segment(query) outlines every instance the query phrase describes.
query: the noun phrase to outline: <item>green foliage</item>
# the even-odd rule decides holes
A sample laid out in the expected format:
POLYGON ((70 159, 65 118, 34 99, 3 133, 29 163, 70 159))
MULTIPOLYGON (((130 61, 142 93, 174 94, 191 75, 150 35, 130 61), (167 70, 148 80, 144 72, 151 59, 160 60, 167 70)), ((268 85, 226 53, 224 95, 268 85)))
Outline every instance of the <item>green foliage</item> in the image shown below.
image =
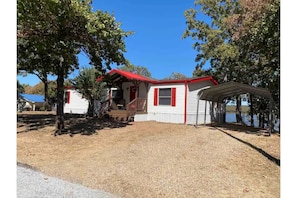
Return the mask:
POLYGON ((25 91, 25 90, 24 86, 20 84, 18 80, 17 81, 17 92, 20 93, 24 93, 25 91))
MULTIPOLYGON (((211 19, 211 23, 209 24, 201 20, 197 17, 198 11, 193 8, 185 11, 187 27, 182 38, 191 37, 195 40, 193 46, 197 51, 196 61, 197 65, 194 75, 199 75, 203 71, 202 68, 208 60, 211 67, 207 72, 215 77, 219 83, 231 81, 234 81, 259 87, 268 88, 272 94, 275 102, 275 112, 279 117, 280 99, 280 86, 279 88, 280 79, 280 0, 263 0, 255 1, 243 0, 239 1, 235 0, 221 0, 217 1, 209 0, 196 0, 195 4, 201 7, 199 14, 203 14, 211 19)), ((258 100, 253 103, 257 106, 264 106, 263 100, 258 100)))
POLYGON ((185 79, 189 78, 185 75, 177 72, 171 72, 173 73, 169 76, 164 78, 164 80, 175 80, 181 79, 185 79))
POLYGON ((77 0, 64 0, 60 1, 48 0, 19 0, 17 5, 18 17, 18 28, 17 32, 18 44, 18 68, 31 72, 37 69, 43 68, 49 73, 56 74, 58 69, 63 69, 66 77, 68 73, 78 68, 77 55, 81 50, 85 52, 90 59, 90 63, 96 67, 99 71, 103 69, 104 65, 109 69, 111 63, 115 63, 121 65, 124 61, 123 52, 126 52, 123 38, 131 34, 131 32, 125 32, 120 29, 120 24, 116 22, 114 17, 108 13, 99 10, 95 12, 92 11, 91 5, 77 0), (63 68, 60 68, 60 62, 63 62, 63 68))
POLYGON ((17 81, 17 95, 21 93, 25 93, 25 89, 24 85, 20 84, 18 80, 17 81))
POLYGON ((136 66, 132 64, 127 61, 127 63, 123 66, 122 66, 118 69, 122 69, 121 70, 130 72, 140 75, 145 76, 149 78, 151 78, 151 74, 147 68, 142 66, 136 66))
POLYGON ((26 93, 29 94, 33 94, 44 95, 44 86, 43 82, 39 82, 39 83, 33 86, 31 86, 26 89, 26 93))
POLYGON ((212 75, 212 74, 211 70, 207 69, 209 70, 205 70, 200 67, 197 67, 194 71, 193 73, 193 77, 199 77, 208 76, 212 75))
POLYGON ((83 95, 83 97, 90 101, 93 100, 100 100, 100 101, 105 99, 107 95, 104 82, 98 82, 96 81, 99 76, 101 76, 101 74, 94 68, 90 68, 84 67, 81 71, 77 77, 72 80, 72 84, 77 91, 83 95))
POLYGON ((84 98, 88 100, 89 104, 88 114, 92 117, 94 114, 94 109, 95 103, 94 105, 95 100, 102 101, 106 99, 107 95, 107 90, 105 87, 106 83, 104 82, 96 82, 97 78, 101 75, 95 68, 83 68, 79 75, 71 81, 75 89, 80 93, 81 93, 84 98))
MULTIPOLYGON (((36 71, 44 76, 50 74, 57 76, 57 114, 61 122, 63 122, 64 88, 64 79, 73 71, 78 68, 78 60, 77 55, 82 51, 88 56, 90 63, 99 71, 104 73, 106 69, 110 69, 110 65, 113 63, 120 65, 126 62, 124 55, 125 49, 124 38, 132 34, 132 32, 125 32, 120 27, 120 23, 115 21, 115 17, 108 13, 99 10, 95 11, 92 10, 91 1, 69 0, 19 0, 17 4, 17 59, 18 71, 23 70, 29 73, 36 71)), ((64 123, 59 123, 59 131, 64 127, 64 123)))

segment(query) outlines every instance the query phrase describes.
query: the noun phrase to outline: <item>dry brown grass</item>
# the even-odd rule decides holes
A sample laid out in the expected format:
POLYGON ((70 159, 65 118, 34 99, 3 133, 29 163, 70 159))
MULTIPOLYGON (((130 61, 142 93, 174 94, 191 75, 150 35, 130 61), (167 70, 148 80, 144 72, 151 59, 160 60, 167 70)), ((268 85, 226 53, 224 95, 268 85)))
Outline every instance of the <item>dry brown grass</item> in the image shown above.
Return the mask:
MULTIPOLYGON (((226 125, 219 127, 203 126, 195 127, 186 125, 151 122, 135 122, 125 126, 112 128, 108 125, 95 128, 96 134, 88 136, 77 134, 72 137, 67 135, 53 136, 54 126, 47 126, 17 134, 17 158, 18 162, 30 165, 47 174, 96 189, 100 189, 122 197, 228 197, 280 197, 280 166, 272 159, 280 159, 280 136, 274 133, 270 138, 262 134, 236 128, 232 130, 226 125)), ((101 125, 100 121, 96 123, 97 125, 101 125)))

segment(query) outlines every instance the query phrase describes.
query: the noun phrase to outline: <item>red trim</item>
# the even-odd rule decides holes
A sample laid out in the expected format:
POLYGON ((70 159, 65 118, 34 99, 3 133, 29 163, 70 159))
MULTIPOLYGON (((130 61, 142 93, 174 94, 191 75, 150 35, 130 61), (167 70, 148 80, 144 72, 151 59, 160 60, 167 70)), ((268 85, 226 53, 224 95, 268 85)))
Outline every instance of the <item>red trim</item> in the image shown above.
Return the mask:
POLYGON ((152 84, 169 84, 180 83, 184 83, 189 80, 185 79, 182 79, 184 80, 160 80, 152 82, 152 84))
POLYGON ((158 104, 158 88, 154 88, 154 106, 157 106, 158 104))
MULTIPOLYGON (((112 70, 107 74, 109 75, 118 74, 127 78, 131 80, 135 80, 147 82, 151 82, 156 81, 143 76, 130 72, 121 70, 114 69, 112 70)), ((97 82, 103 80, 103 78, 106 76, 102 76, 95 81, 97 82)))
POLYGON ((172 97, 171 102, 171 106, 176 106, 176 88, 172 88, 171 91, 171 99, 172 97))
POLYGON ((188 89, 188 85, 189 84, 185 83, 185 94, 184 109, 184 124, 186 124, 187 120, 187 97, 188 89))
MULTIPOLYGON (((118 74, 127 78, 131 80, 135 80, 147 82, 154 84, 164 84, 183 83, 191 83, 205 81, 210 80, 214 85, 218 85, 218 82, 211 76, 202 77, 187 79, 169 80, 154 80, 134 73, 116 69, 112 69, 108 74, 109 75, 118 74)), ((102 76, 96 80, 97 82, 103 80, 103 78, 106 76, 102 76)))
POLYGON ((70 104, 70 91, 67 91, 67 103, 70 104))
POLYGON ((211 76, 206 76, 208 77, 196 78, 198 79, 193 79, 190 81, 189 82, 191 83, 204 81, 211 80, 209 81, 213 82, 214 85, 218 85, 218 82, 211 76))
POLYGON ((98 82, 102 81, 105 76, 102 76, 98 78, 97 77, 96 82, 98 82))
POLYGON ((185 79, 169 80, 161 80, 152 82, 152 84, 165 84, 182 83, 192 83, 205 81, 209 80, 214 83, 213 84, 217 85, 218 83, 212 76, 208 76, 206 77, 202 77, 190 79, 185 79))
POLYGON ((73 86, 65 86, 64 89, 75 89, 75 87, 73 86))

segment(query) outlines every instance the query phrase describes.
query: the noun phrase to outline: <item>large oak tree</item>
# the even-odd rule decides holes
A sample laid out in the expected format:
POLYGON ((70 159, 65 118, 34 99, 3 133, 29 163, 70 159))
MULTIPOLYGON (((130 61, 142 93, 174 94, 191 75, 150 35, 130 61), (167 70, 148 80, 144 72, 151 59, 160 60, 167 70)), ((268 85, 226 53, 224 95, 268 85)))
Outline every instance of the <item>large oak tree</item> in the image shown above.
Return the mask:
MULTIPOLYGON (((193 47, 198 51, 196 56, 197 66, 194 74, 200 74, 204 65, 209 62, 211 67, 206 72, 215 76, 219 83, 231 81, 234 81, 259 87, 268 88, 272 94, 275 104, 275 114, 279 117, 280 99, 279 95, 280 91, 279 82, 280 84, 280 0, 197 0, 193 3, 200 8, 199 12, 196 8, 186 9, 185 14, 187 27, 184 33, 183 38, 192 37, 194 41, 193 47), (210 23, 203 20, 206 18, 210 19, 210 23), (203 18, 198 18, 201 16, 206 16, 203 18)), ((256 108, 254 113, 259 113, 261 108, 267 104, 267 101, 259 99, 252 102, 256 108)))
POLYGON ((78 54, 83 51, 89 58, 90 64, 103 73, 114 63, 120 65, 126 62, 124 55, 125 49, 124 38, 131 34, 131 32, 125 32, 120 27, 120 23, 115 21, 115 17, 108 13, 100 10, 93 11, 91 1, 69 0, 18 0, 17 5, 17 62, 19 67, 28 72, 36 71, 57 76, 57 122, 56 124, 57 128, 56 133, 60 134, 64 128, 64 81, 71 72, 78 68, 78 54))

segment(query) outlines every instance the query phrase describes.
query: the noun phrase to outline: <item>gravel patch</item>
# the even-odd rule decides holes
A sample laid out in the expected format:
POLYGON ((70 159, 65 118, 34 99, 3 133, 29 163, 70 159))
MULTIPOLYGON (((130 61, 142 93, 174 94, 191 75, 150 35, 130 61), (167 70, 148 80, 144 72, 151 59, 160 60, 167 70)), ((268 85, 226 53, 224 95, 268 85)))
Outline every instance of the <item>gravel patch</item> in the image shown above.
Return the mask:
POLYGON ((84 187, 84 186, 68 182, 63 180, 48 176, 37 171, 32 169, 23 167, 18 165, 17 168, 17 197, 20 198, 54 198, 52 197, 59 198, 87 198, 116 198, 116 196, 110 194, 103 191, 96 190, 84 187))

